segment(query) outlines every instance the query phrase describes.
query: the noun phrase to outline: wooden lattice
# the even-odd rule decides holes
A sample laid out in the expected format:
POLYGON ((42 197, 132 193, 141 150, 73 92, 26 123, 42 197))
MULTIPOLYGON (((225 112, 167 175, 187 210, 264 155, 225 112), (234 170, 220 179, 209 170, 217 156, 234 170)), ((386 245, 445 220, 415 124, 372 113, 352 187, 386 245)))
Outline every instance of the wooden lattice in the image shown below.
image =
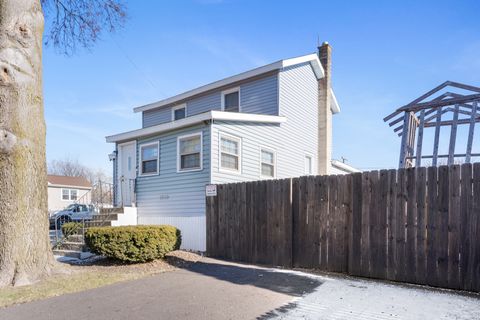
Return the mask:
POLYGON ((439 158, 448 158, 448 165, 453 164, 457 159, 464 160, 460 162, 470 163, 473 157, 479 157, 480 153, 472 152, 475 126, 480 122, 480 87, 447 81, 423 95, 384 118, 394 130, 401 138, 399 168, 404 168, 422 165, 422 159, 432 159, 432 165, 437 167, 439 158), (465 153, 455 153, 457 138, 457 129, 459 125, 469 125, 465 153), (445 126, 451 126, 448 154, 438 154, 440 139, 440 129, 445 126), (424 131, 428 128, 434 128, 433 154, 422 154, 424 131), (468 91, 468 95, 447 91, 434 98, 435 94, 447 87, 451 87, 468 91), (445 120, 445 114, 453 114, 451 120, 445 120))

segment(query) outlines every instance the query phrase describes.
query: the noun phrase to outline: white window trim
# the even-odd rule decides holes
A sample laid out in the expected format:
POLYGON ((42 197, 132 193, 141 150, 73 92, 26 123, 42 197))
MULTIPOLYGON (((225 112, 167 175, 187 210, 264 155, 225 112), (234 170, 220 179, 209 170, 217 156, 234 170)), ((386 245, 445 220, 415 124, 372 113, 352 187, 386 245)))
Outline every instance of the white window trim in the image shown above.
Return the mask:
POLYGON ((260 176, 261 178, 270 179, 275 179, 277 175, 277 153, 274 149, 266 147, 260 147, 259 158, 259 162, 260 176), (274 158, 273 160, 274 172, 273 178, 272 176, 266 176, 262 174, 262 151, 266 151, 272 153, 274 158))
POLYGON ((314 169, 314 165, 315 159, 313 155, 313 154, 306 152, 304 154, 304 174, 307 175, 314 175, 315 170, 314 169), (306 170, 306 158, 309 157, 310 157, 311 161, 311 173, 307 173, 306 170))
POLYGON ((186 118, 187 116, 187 107, 186 103, 184 103, 179 105, 178 105, 171 108, 171 121, 178 121, 186 118), (175 120, 175 111, 183 108, 185 109, 185 117, 181 119, 175 120))
POLYGON ((154 141, 156 142, 145 143, 139 144, 139 166, 138 175, 141 177, 152 176, 159 175, 160 171, 159 172, 160 166, 159 168, 160 160, 160 148, 159 141, 154 141), (155 173, 144 173, 142 172, 143 162, 142 148, 145 147, 151 146, 153 145, 157 146, 157 168, 155 173))
POLYGON ((60 198, 61 200, 66 202, 71 201, 77 201, 79 198, 79 190, 74 188, 61 188, 60 198), (71 200, 71 191, 74 190, 77 192, 77 198, 73 200, 72 198, 71 200), (68 199, 63 199, 63 190, 68 190, 68 199))
POLYGON ((199 171, 203 170, 203 133, 202 131, 194 133, 180 136, 177 137, 177 173, 181 173, 199 171), (200 136, 200 167, 198 168, 186 169, 181 169, 181 165, 180 146, 180 141, 183 139, 193 137, 195 136, 200 136))
MULTIPOLYGON (((242 172, 242 138, 240 137, 225 133, 220 131, 218 135, 218 164, 219 172, 230 173, 241 174, 242 172), (238 168, 236 171, 235 169, 223 168, 221 165, 221 157, 222 153, 221 146, 221 139, 222 137, 226 138, 230 140, 234 140, 238 142, 238 155, 234 155, 239 157, 238 158, 238 168)), ((230 153, 225 152, 225 153, 230 154, 230 153)))
POLYGON ((235 87, 221 92, 221 111, 225 111, 225 95, 229 94, 230 93, 237 92, 238 90, 239 102, 239 108, 238 112, 242 112, 241 96, 241 92, 240 87, 235 87))

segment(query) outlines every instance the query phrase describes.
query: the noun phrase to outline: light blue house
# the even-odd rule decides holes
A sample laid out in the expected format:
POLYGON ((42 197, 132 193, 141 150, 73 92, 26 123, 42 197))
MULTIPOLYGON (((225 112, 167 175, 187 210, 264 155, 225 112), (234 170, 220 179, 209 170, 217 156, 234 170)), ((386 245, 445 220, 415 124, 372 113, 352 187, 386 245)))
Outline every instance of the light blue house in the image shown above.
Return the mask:
POLYGON ((136 206, 138 224, 171 224, 181 229, 184 249, 205 250, 205 185, 265 179, 276 179, 313 174, 351 173, 354 169, 342 163, 331 161, 331 117, 340 110, 330 86, 330 46, 325 43, 319 49, 319 53, 279 61, 236 75, 151 104, 135 108, 134 112, 142 113, 143 125, 141 129, 107 136, 107 142, 115 143, 114 179, 117 206, 136 206))

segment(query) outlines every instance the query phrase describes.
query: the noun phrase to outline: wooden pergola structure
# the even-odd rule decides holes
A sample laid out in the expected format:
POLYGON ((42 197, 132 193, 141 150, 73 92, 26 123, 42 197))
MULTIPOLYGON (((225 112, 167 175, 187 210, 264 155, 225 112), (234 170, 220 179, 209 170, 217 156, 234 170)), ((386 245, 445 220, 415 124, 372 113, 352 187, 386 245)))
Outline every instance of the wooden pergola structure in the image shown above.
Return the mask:
POLYGON ((463 158, 465 163, 470 163, 472 157, 480 156, 480 153, 472 152, 475 125, 480 122, 480 87, 447 81, 428 92, 384 118, 384 121, 389 123, 390 128, 395 126, 394 132, 401 136, 401 142, 399 168, 406 168, 415 166, 420 167, 423 159, 432 159, 432 165, 437 166, 439 158, 448 158, 448 165, 453 164, 456 158, 463 158), (465 153, 455 154, 455 150, 457 138, 457 129, 459 125, 469 125, 466 149, 465 153), (433 154, 423 155, 422 150, 424 132, 425 128, 435 128, 433 147, 433 154), (445 126, 451 126, 448 153, 439 155, 440 129, 445 126), (434 98, 435 94, 448 87, 465 90, 468 94, 463 94, 447 91, 434 98), (445 120, 445 116, 452 114, 451 119, 445 120))

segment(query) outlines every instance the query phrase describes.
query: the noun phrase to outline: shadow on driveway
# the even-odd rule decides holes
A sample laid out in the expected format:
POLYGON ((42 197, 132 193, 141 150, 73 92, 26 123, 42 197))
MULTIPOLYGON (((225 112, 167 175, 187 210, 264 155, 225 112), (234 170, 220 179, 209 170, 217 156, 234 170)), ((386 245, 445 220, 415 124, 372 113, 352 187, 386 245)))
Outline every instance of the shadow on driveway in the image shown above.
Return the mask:
MULTIPOLYGON (((249 285, 296 297, 299 297, 312 292, 324 282, 316 278, 305 276, 290 272, 275 271, 272 269, 263 268, 250 265, 246 265, 208 258, 204 258, 197 262, 192 264, 185 263, 183 269, 220 280, 239 285, 249 285)), ((183 265, 177 261, 172 261, 177 267, 183 265)))

